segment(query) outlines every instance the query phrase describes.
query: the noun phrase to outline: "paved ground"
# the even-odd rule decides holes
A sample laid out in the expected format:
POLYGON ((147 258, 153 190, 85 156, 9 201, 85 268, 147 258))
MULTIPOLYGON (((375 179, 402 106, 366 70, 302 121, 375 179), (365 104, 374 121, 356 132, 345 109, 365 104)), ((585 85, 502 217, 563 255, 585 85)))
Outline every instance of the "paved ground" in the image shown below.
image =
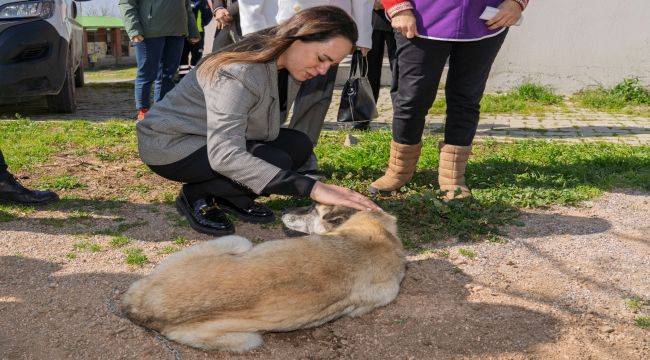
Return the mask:
MULTIPOLYGON (((563 112, 550 113, 537 115, 519 115, 513 114, 483 115, 477 133, 478 139, 493 138, 499 141, 510 141, 523 138, 535 138, 559 140, 575 142, 586 141, 607 141, 634 144, 650 144, 650 118, 589 111, 570 108, 563 112)), ((71 115, 48 115, 44 100, 10 106, 0 106, 0 118, 15 118, 16 113, 34 120, 75 119, 83 119, 93 121, 102 121, 112 119, 126 119, 134 117, 132 88, 129 83, 97 83, 78 89, 78 111, 71 115)), ((380 115, 373 127, 390 127, 392 109, 388 89, 381 90, 378 106, 380 115)), ((340 99, 340 90, 337 90, 326 120, 326 128, 338 128, 335 122, 340 99)), ((427 117, 427 131, 436 132, 442 129, 445 117, 436 115, 427 117)))

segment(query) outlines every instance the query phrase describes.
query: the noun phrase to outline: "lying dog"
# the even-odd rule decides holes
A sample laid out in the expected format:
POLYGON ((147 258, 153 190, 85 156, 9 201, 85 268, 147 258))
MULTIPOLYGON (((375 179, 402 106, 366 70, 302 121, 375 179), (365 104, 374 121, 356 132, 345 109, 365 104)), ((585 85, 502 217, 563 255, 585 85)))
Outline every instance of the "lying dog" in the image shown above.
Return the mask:
POLYGON ((249 240, 239 236, 227 236, 188 248, 167 258, 148 276, 132 284, 121 300, 122 311, 135 323, 158 331, 171 340, 203 349, 219 349, 241 352, 260 346, 263 342, 260 333, 292 330, 317 326, 344 315, 357 316, 389 303, 397 296, 405 268, 402 244, 396 235, 396 219, 389 214, 381 212, 358 211, 346 208, 317 205, 314 210, 292 217, 313 225, 309 231, 320 233, 301 237, 267 242, 253 246, 249 240))

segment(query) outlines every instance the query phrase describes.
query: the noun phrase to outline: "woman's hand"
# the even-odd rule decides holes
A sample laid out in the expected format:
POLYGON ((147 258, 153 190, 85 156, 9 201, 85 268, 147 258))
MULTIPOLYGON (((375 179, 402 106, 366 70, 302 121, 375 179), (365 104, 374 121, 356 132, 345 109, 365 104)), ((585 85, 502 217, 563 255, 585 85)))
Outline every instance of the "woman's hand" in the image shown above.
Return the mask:
POLYGON ((214 19, 217 23, 217 27, 218 29, 222 29, 229 24, 232 20, 232 18, 230 14, 227 9, 223 8, 218 8, 213 14, 214 19))
POLYGON ((134 43, 138 43, 143 41, 144 39, 145 38, 141 35, 136 35, 131 38, 131 41, 134 43))
POLYGON ((495 30, 502 27, 508 27, 516 24, 520 18, 522 14, 521 8, 517 2, 512 0, 506 0, 499 5, 500 11, 492 19, 487 21, 486 24, 490 30, 495 30))
POLYGON ((341 205, 363 211, 364 210, 381 211, 381 208, 368 198, 352 190, 338 186, 329 184, 325 184, 321 182, 316 182, 310 194, 311 199, 319 203, 327 205, 341 205))
POLYGON ((412 10, 404 10, 394 15, 391 19, 391 24, 393 28, 407 38, 412 38, 418 35, 417 31, 415 15, 414 17, 412 10))

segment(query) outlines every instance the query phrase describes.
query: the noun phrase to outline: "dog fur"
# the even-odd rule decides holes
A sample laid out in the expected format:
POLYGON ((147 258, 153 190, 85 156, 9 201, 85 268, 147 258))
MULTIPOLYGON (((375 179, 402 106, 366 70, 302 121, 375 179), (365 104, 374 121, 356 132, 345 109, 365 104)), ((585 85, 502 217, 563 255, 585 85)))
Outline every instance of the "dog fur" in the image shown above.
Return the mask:
POLYGON ((345 315, 354 317, 389 303, 397 296, 405 268, 402 244, 397 237, 396 219, 387 213, 366 211, 360 212, 345 208, 317 205, 312 214, 320 220, 319 229, 325 233, 267 242, 254 246, 246 239, 237 235, 223 237, 188 248, 167 258, 148 276, 132 284, 121 300, 121 310, 135 323, 158 331, 169 339, 198 348, 244 352, 259 346, 263 343, 260 333, 284 331, 314 327, 345 315))

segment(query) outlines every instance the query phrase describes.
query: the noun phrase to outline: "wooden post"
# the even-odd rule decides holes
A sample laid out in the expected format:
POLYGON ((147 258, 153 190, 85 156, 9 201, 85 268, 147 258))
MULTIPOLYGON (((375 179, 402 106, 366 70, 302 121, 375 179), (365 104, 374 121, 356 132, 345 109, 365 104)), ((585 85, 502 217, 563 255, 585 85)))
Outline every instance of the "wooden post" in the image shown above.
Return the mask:
POLYGON ((83 55, 83 62, 85 68, 89 65, 88 56, 88 40, 87 33, 86 29, 83 29, 82 45, 83 55))
POLYGON ((113 28, 112 32, 114 36, 113 38, 114 48, 115 63, 118 64, 122 55, 122 49, 121 44, 122 40, 121 31, 123 31, 119 28, 113 28))

